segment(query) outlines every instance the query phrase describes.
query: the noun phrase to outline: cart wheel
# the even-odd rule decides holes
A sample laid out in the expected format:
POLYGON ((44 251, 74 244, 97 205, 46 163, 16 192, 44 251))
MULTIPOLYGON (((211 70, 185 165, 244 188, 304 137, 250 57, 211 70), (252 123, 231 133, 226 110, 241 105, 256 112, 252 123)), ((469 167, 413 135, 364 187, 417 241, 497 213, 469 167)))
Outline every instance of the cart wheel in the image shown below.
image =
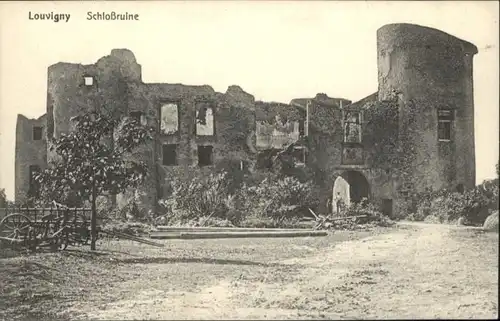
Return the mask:
POLYGON ((21 240, 24 241, 25 245, 31 240, 30 232, 32 231, 32 224, 29 218, 25 215, 16 213, 8 215, 0 221, 0 235, 8 238, 12 239, 12 243, 16 243, 21 240))

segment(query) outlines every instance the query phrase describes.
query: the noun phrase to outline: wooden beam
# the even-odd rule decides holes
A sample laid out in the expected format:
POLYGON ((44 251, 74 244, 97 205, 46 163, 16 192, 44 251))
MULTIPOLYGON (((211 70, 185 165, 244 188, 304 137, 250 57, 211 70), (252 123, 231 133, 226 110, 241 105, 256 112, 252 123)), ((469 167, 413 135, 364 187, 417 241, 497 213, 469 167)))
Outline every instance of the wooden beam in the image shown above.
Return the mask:
POLYGON ((179 233, 159 232, 152 232, 150 235, 151 238, 156 239, 204 239, 227 238, 265 238, 288 237, 304 237, 325 236, 329 235, 327 231, 306 231, 274 232, 268 231, 270 232, 183 232, 179 233))
POLYGON ((275 228, 251 228, 229 227, 187 227, 165 226, 159 226, 155 229, 158 231, 167 232, 267 232, 271 231, 278 232, 303 231, 308 231, 308 229, 298 228, 293 229, 275 228))

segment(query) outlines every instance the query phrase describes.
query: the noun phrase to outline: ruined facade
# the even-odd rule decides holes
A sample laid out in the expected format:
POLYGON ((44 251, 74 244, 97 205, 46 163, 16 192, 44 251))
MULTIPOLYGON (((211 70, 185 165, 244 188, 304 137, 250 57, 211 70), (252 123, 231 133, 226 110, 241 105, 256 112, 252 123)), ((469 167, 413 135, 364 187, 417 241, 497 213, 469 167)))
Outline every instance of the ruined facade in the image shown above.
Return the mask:
MULTIPOLYGON (((321 212, 335 211, 339 198, 348 203, 366 197, 378 201, 385 213, 390 214, 413 192, 442 188, 457 189, 472 188, 475 184, 474 116, 472 62, 477 49, 474 45, 437 30, 410 24, 385 25, 377 31, 378 71, 379 86, 378 91, 357 102, 321 94, 311 97, 293 99, 289 104, 260 102, 237 86, 230 86, 225 93, 216 92, 209 86, 145 83, 141 79, 141 67, 130 50, 116 49, 92 65, 58 63, 48 67, 47 114, 34 121, 18 115, 16 143, 16 202, 23 202, 29 195, 32 172, 44 168, 53 156, 47 151, 52 139, 71 129, 70 118, 97 105, 107 106, 119 117, 135 117, 157 129, 156 139, 133 155, 148 163, 151 172, 140 192, 142 203, 152 207, 167 194, 171 178, 188 173, 193 167, 206 172, 229 160, 239 165, 240 170, 258 170, 259 157, 267 152, 284 151, 294 159, 294 166, 311 168, 316 174, 316 184, 321 200, 321 212)), ((118 203, 130 196, 122 195, 117 198, 118 203)))

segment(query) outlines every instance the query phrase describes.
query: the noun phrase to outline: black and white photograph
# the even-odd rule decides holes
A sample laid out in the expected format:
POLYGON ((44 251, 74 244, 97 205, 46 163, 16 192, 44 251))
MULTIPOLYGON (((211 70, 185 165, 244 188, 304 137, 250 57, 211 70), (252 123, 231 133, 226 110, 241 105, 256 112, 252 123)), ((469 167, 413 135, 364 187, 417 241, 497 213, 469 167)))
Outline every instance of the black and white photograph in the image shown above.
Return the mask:
POLYGON ((499 2, 489 1, 4 1, 0 2, 0 320, 207 320, 498 319, 499 223, 499 2))

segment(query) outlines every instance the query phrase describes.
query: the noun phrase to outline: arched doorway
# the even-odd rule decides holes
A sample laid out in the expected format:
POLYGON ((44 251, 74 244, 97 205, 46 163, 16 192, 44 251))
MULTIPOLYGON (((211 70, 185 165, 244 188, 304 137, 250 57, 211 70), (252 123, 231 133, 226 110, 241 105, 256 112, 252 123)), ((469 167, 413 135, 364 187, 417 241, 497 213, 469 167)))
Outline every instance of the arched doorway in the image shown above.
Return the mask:
POLYGON ((367 180, 364 175, 357 171, 346 171, 336 178, 333 187, 332 210, 335 214, 338 210, 338 205, 342 204, 347 206, 353 202, 355 203, 359 202, 364 198, 369 198, 370 192, 369 184, 367 180))

